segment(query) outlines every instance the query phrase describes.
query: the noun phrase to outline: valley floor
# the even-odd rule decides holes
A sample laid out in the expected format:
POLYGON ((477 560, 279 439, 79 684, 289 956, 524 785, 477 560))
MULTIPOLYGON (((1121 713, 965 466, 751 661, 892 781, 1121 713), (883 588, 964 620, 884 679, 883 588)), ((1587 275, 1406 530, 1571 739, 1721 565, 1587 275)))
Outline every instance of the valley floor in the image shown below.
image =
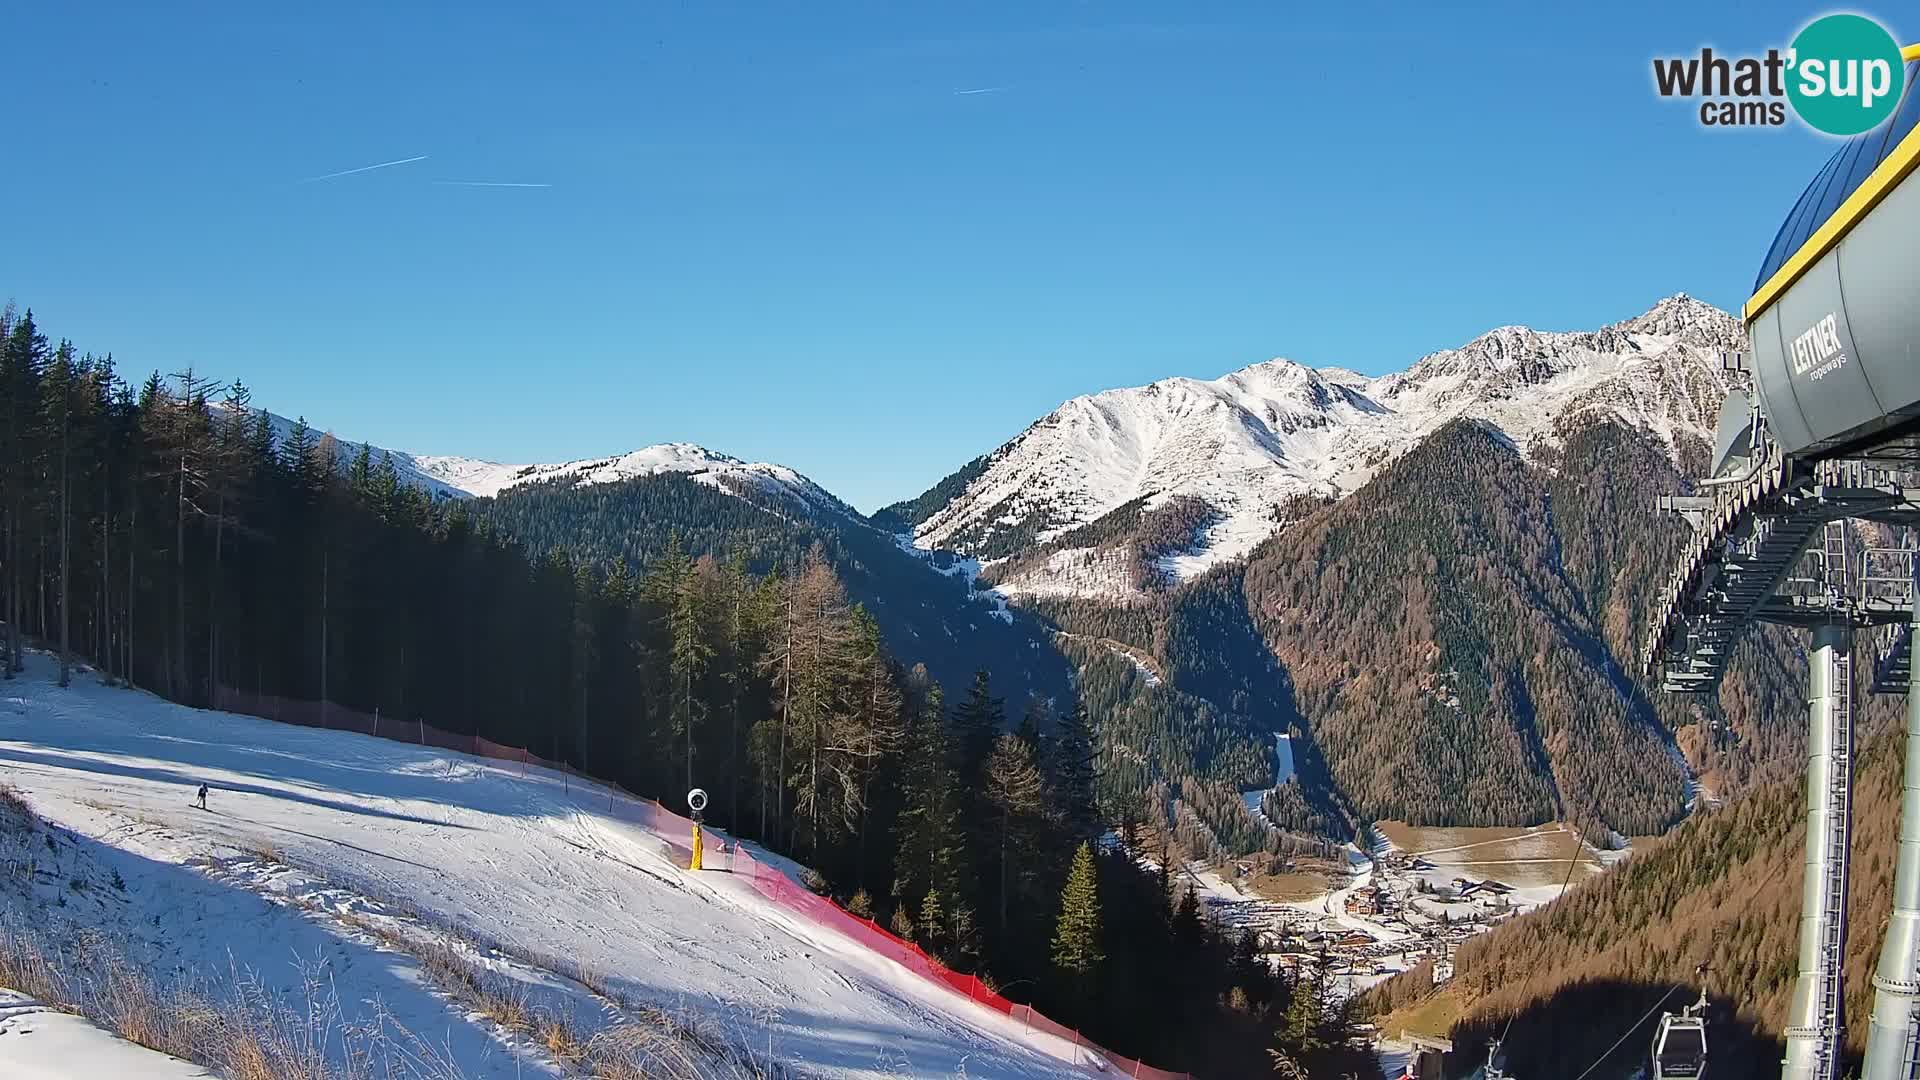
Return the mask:
MULTIPOLYGON (((1283 901, 1261 897, 1231 869, 1187 862, 1180 872, 1213 917, 1230 927, 1258 927, 1269 941, 1268 961, 1282 968, 1306 970, 1328 980, 1340 995, 1357 994, 1427 959, 1438 959, 1460 943, 1506 919, 1556 900, 1565 885, 1587 880, 1625 856, 1626 852, 1596 852, 1563 826, 1462 829, 1411 826, 1384 821, 1379 846, 1367 854, 1348 844, 1346 874, 1336 872, 1318 892, 1283 901), (1478 883, 1461 896, 1456 878, 1478 883)), ((1392 1075, 1405 1065, 1409 1051, 1396 1037, 1404 1023, 1386 1029, 1377 1047, 1382 1068, 1392 1075)))
MULTIPOLYGON (((771 1059, 798 1076, 1043 1078, 1094 1074, 1101 1066, 1070 1045, 922 981, 890 961, 775 907, 725 872, 689 873, 664 841, 641 827, 641 805, 579 780, 434 749, 176 706, 141 692, 102 687, 96 673, 77 672, 69 690, 55 688, 49 659, 31 655, 26 675, 0 686, 0 773, 49 824, 47 865, 28 870, 26 888, 0 889, 0 917, 32 920, 52 910, 118 934, 152 971, 192 978, 251 971, 279 997, 294 999, 319 976, 347 1012, 376 1012, 463 1077, 555 1075, 566 1071, 534 1039, 449 998, 428 961, 443 949, 512 986, 533 1009, 565 1013, 586 1034, 614 1025, 635 1008, 670 1018, 722 1061, 758 1068, 771 1059), (207 810, 190 805, 200 782, 212 787, 207 810)), ((0 1037, 0 1072, 15 1076, 24 1059, 8 1056, 31 1041, 0 1037)))

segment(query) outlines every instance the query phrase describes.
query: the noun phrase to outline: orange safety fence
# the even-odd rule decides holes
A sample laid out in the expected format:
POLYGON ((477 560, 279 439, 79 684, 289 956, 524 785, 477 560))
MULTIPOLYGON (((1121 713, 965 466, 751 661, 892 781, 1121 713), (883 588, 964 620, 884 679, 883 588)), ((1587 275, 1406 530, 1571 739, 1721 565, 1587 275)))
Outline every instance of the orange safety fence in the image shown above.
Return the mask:
MULTIPOLYGON (((1189 1074, 1157 1069, 1105 1049, 1027 1005, 1011 1002, 976 976, 953 971, 913 943, 811 891, 780 868, 757 858, 732 839, 726 839, 728 867, 736 874, 744 874, 757 892, 784 908, 840 934, 916 974, 1039 1031, 1071 1043, 1104 1060, 1115 1075, 1146 1080, 1192 1080, 1189 1074)), ((215 688, 214 703, 218 709, 304 726, 348 731, 464 753, 531 766, 586 779, 626 795, 639 825, 682 851, 691 852, 693 822, 652 800, 640 797, 609 781, 586 776, 570 766, 539 757, 525 749, 497 743, 476 735, 455 734, 420 721, 397 720, 325 703, 295 700, 223 687, 215 688)))

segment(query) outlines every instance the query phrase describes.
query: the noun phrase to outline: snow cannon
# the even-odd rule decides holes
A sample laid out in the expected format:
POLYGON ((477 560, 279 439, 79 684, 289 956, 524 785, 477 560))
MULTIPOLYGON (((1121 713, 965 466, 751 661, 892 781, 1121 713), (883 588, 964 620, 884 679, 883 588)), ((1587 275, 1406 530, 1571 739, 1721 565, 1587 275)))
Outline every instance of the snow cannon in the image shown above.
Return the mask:
POLYGON ((687 803, 692 814, 692 834, 691 855, 689 869, 695 871, 703 870, 702 814, 709 802, 707 793, 702 788, 693 788, 686 794, 687 803))
POLYGON ((1920 158, 1920 87, 1920 44, 1903 50, 1907 66, 1903 97, 1889 122, 1845 142, 1810 183, 1778 230, 1742 312, 1752 351, 1753 381, 1771 438, 1786 457, 1812 460, 1844 456, 1897 441, 1920 447, 1920 311, 1914 288, 1920 221, 1920 183, 1911 179, 1920 158))

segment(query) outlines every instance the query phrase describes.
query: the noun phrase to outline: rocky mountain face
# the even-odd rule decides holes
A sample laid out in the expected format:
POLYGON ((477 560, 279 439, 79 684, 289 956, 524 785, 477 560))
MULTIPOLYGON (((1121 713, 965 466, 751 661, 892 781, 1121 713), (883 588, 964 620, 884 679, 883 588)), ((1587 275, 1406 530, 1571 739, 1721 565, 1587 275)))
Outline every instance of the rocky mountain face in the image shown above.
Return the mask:
POLYGON ((1726 387, 1718 353, 1739 347, 1741 332, 1732 316, 1679 294, 1637 317, 1596 331, 1563 333, 1502 326, 1460 347, 1424 356, 1404 371, 1371 378, 1340 368, 1311 368, 1280 358, 1209 381, 1178 378, 1075 398, 916 500, 890 507, 924 547, 954 550, 981 559, 999 588, 1010 595, 1134 597, 1144 589, 1169 587, 1221 562, 1241 558, 1297 514, 1298 502, 1344 499, 1451 420, 1479 419, 1526 455, 1554 446, 1567 420, 1611 417, 1652 435, 1674 455, 1684 437, 1710 434, 1726 387), (1137 559, 1113 556, 1133 535, 1100 525, 1117 510, 1147 515, 1177 500, 1189 534, 1155 537, 1147 575, 1132 572, 1137 559), (1093 527, 1094 542, 1074 533, 1093 527), (1019 566, 998 565, 1019 553, 1019 566))

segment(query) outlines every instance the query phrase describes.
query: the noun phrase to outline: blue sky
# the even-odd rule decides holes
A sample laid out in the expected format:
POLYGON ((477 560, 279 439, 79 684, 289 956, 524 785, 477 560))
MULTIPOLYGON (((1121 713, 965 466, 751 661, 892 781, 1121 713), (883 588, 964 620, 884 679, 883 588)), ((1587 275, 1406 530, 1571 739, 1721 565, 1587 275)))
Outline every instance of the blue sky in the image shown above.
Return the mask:
POLYGON ((916 493, 1072 395, 1174 375, 1209 377, 1277 355, 1380 373, 1504 323, 1583 329, 1633 315, 1676 290, 1731 308, 1743 301, 1774 229, 1832 145, 1802 128, 1704 131, 1690 106, 1653 95, 1649 59, 1698 49, 1763 50, 1827 9, 1767 4, 1365 4, 1004 2, 528 4, 26 4, 12 10, 0 88, 10 127, 0 175, 0 293, 34 308, 46 327, 139 373, 184 368, 248 381, 262 405, 382 446, 548 462, 680 439, 797 467, 865 510, 916 493), (424 154, 425 160, 313 182, 310 177, 424 154), (483 188, 436 180, 552 185, 483 188))

